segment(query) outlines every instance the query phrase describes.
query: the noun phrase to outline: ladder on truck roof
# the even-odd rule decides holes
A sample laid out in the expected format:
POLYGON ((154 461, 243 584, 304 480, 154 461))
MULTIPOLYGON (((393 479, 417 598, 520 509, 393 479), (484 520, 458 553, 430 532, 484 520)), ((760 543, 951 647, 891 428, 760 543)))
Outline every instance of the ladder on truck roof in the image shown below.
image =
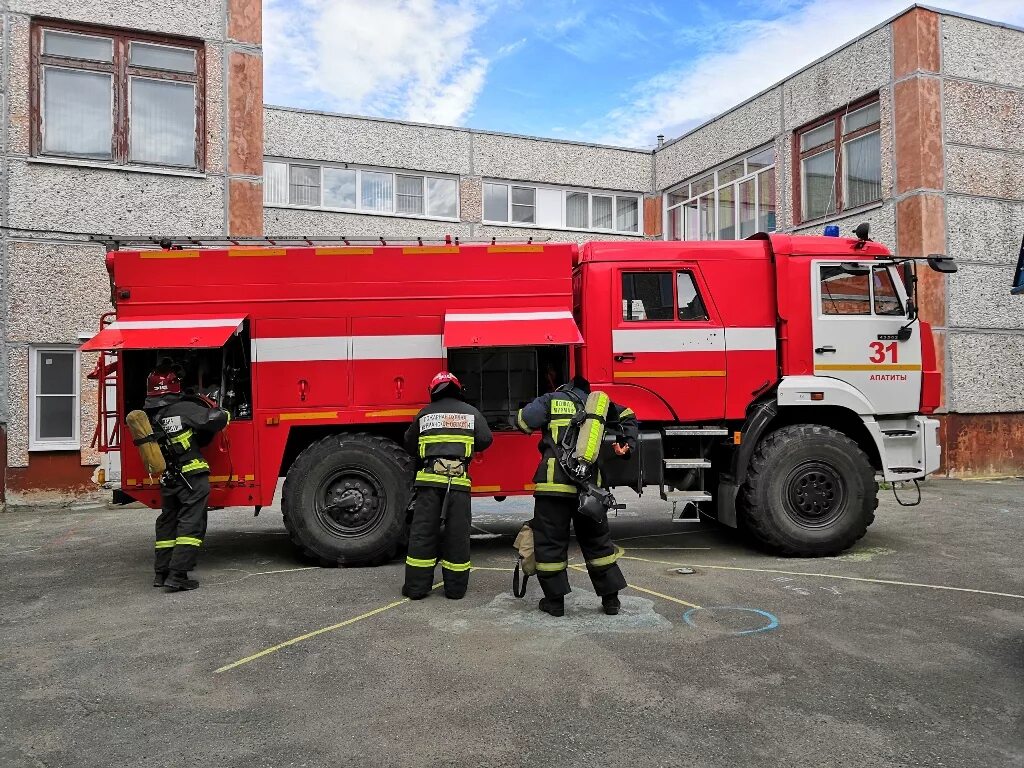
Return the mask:
POLYGON ((446 235, 442 237, 426 238, 420 237, 391 239, 383 237, 347 237, 343 236, 325 237, 290 236, 231 237, 219 236, 203 237, 181 236, 122 236, 97 234, 89 236, 89 241, 103 244, 110 251, 117 251, 124 247, 135 248, 160 248, 166 250, 179 250, 185 248, 232 246, 312 247, 319 245, 365 245, 370 244, 382 246, 397 245, 418 245, 437 244, 454 246, 476 244, 486 245, 509 244, 531 245, 550 242, 548 237, 538 238, 531 236, 524 240, 516 238, 497 238, 463 239, 458 236, 446 235))

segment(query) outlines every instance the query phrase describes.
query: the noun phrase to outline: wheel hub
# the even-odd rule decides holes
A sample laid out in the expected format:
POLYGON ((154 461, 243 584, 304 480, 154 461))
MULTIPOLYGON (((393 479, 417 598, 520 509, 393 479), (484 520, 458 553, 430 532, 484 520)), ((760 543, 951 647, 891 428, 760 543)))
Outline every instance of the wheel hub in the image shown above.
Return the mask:
POLYGON ((786 480, 786 511, 796 522, 806 527, 823 527, 832 523, 842 512, 846 494, 846 486, 840 474, 832 466, 819 461, 812 461, 803 463, 792 470, 786 480))
POLYGON ((359 469, 352 468, 338 471, 327 477, 319 484, 316 503, 318 517, 329 530, 336 535, 346 537, 362 535, 379 523, 384 507, 384 494, 378 480, 372 475, 359 469))

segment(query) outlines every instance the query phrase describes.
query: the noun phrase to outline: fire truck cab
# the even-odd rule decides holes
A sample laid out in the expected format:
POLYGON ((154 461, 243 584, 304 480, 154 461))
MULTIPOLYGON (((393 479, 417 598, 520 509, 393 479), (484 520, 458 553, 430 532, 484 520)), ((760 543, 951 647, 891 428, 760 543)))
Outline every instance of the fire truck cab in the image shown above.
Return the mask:
MULTIPOLYGON (((159 507, 159 478, 146 477, 135 450, 119 451, 124 414, 142 406, 146 374, 165 356, 184 368, 188 390, 233 411, 231 426, 208 447, 212 506, 268 506, 283 476, 282 510, 289 535, 305 554, 325 564, 366 564, 388 560, 404 540, 414 461, 400 446, 402 432, 427 398, 426 384, 440 368, 454 371, 497 435, 494 444, 472 467, 474 494, 498 497, 531 493, 538 439, 514 430, 515 413, 521 406, 579 372, 621 404, 631 406, 641 422, 640 448, 628 461, 608 460, 605 476, 609 485, 653 490, 672 503, 673 519, 691 521, 703 514, 748 531, 766 547, 784 554, 811 556, 837 553, 859 539, 873 520, 878 483, 921 479, 939 467, 938 422, 928 416, 939 406, 941 383, 931 331, 915 314, 913 262, 896 259, 864 234, 857 238, 758 235, 740 242, 596 242, 585 245, 521 243, 368 244, 345 240, 327 246, 311 240, 209 247, 165 240, 160 248, 120 249, 124 242, 107 244, 114 310, 83 349, 101 351, 98 444, 112 458, 110 477, 128 497, 159 507)), ((932 259, 934 269, 953 271, 950 260, 932 259)))

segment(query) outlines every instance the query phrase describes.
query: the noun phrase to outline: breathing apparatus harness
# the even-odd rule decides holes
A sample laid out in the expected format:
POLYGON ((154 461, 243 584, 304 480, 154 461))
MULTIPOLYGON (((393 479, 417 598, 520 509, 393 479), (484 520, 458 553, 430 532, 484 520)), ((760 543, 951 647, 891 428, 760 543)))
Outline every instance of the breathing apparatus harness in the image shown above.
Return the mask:
POLYGON ((556 390, 568 396, 577 405, 577 411, 555 445, 556 459, 563 470, 580 489, 579 502, 579 512, 599 522, 607 518, 608 510, 619 507, 613 494, 607 489, 601 488, 597 481, 597 464, 607 424, 607 417, 611 404, 607 395, 602 392, 591 392, 584 403, 570 383, 560 387, 556 390))

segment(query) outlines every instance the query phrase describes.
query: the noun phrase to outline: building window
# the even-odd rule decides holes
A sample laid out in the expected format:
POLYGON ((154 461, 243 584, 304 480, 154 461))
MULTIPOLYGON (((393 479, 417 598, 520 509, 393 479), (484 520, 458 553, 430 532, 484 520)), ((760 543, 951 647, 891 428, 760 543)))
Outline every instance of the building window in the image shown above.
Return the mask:
POLYGON ((381 170, 273 160, 265 160, 264 165, 264 203, 268 206, 287 206, 377 214, 386 214, 447 219, 458 219, 458 181, 454 178, 428 176, 381 170))
POLYGON ((776 230, 775 165, 775 152, 773 147, 767 147, 730 162, 719 168, 669 190, 666 195, 667 222, 666 240, 682 240, 744 239, 758 232, 770 232, 776 230))
POLYGON ((799 207, 802 221, 814 220, 881 200, 881 171, 880 108, 877 100, 842 113, 832 115, 795 133, 795 149, 799 159, 799 207))
POLYGON ((77 349, 64 347, 31 347, 30 352, 29 377, 30 381, 30 398, 29 421, 30 429, 29 450, 80 450, 79 427, 80 418, 79 399, 79 362, 77 349))
POLYGON ((202 170, 204 159, 204 60, 202 43, 92 28, 38 23, 33 30, 33 154, 77 158, 116 163, 167 166, 202 170))
POLYGON ((484 182, 484 224, 527 224, 541 227, 640 234, 640 196, 581 190, 517 185, 500 182, 484 182))

